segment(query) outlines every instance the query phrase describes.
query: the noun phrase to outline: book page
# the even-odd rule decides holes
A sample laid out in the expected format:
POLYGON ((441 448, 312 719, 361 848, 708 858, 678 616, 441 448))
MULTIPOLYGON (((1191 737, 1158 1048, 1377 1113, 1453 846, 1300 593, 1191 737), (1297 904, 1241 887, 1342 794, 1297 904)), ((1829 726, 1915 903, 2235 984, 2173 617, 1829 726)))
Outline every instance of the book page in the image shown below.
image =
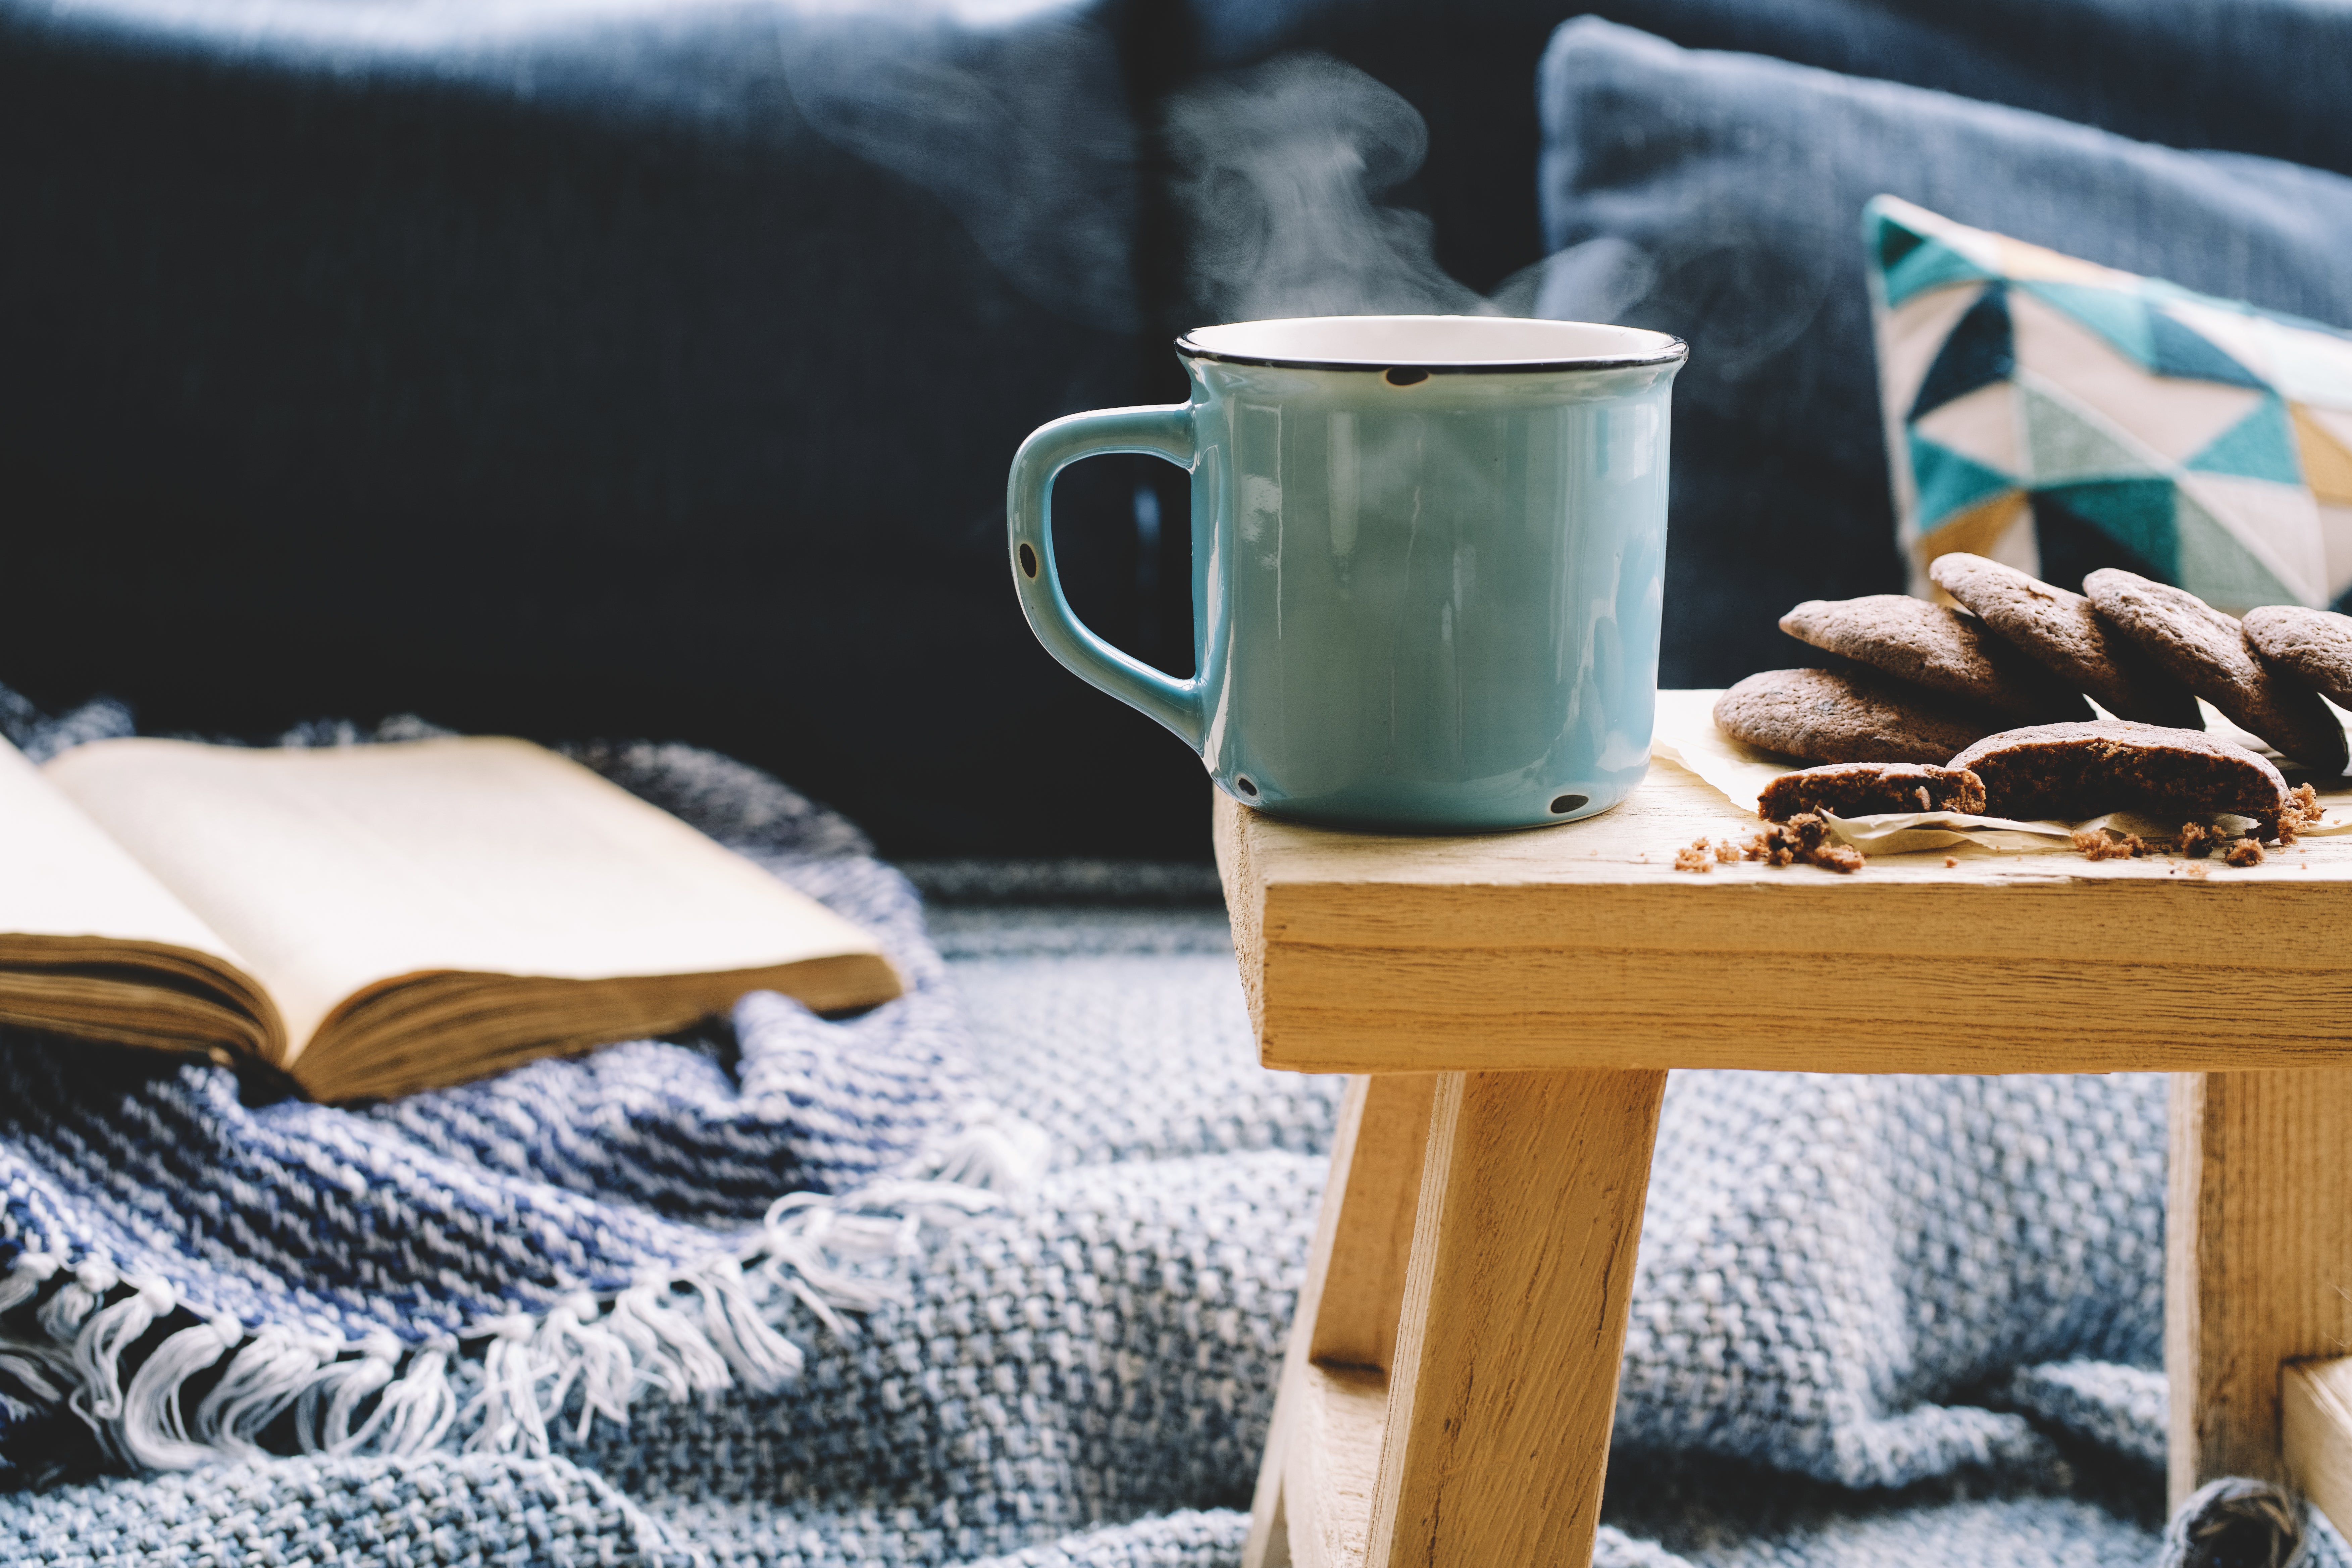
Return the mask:
POLYGON ((0 941, 10 937, 99 938, 184 948, 235 964, 242 963, 227 943, 61 793, 20 751, 0 739, 0 941))
POLYGON ((272 1058, 280 1046, 276 1013, 257 984, 228 944, 62 795, 13 746, 0 740, 0 1017, 64 1035, 167 1049, 231 1048, 272 1058))
POLYGON ((447 972, 585 980, 752 970, 839 954, 879 954, 875 939, 677 820, 566 759, 522 741, 468 738, 319 750, 254 750, 133 738, 85 744, 48 764, 47 777, 231 944, 271 991, 286 1021, 290 1065, 335 1006, 363 988, 394 979, 447 972))

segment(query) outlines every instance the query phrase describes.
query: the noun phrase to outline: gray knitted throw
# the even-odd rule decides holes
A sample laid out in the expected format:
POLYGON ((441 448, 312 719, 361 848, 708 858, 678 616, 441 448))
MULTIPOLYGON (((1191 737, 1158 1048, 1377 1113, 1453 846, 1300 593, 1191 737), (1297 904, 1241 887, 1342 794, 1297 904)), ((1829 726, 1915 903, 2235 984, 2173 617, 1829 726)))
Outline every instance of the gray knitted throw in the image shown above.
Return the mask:
MULTIPOLYGON (((1256 1068, 1220 915, 1202 910, 1053 906, 1025 872, 1024 906, 922 908, 849 825, 751 771, 685 747, 583 748, 582 758, 883 934, 913 983, 905 999, 845 1024, 754 995, 723 1030, 626 1046, 362 1111, 276 1100, 223 1069, 0 1033, 0 1563, 937 1563, 1192 1568, 1234 1563, 1321 1181, 1339 1084, 1256 1068)), ((1600 1562, 1616 1565, 2192 1563, 2253 1531, 2319 1565, 2348 1563, 2332 1532, 2261 1493, 2218 1495, 2160 1539, 2163 1084, 2154 1078, 1879 1079, 1682 1072, 1669 1087, 1641 1252, 1600 1562)), ((51 724, 0 691, 0 730, 35 754, 127 727, 100 707, 51 724)))

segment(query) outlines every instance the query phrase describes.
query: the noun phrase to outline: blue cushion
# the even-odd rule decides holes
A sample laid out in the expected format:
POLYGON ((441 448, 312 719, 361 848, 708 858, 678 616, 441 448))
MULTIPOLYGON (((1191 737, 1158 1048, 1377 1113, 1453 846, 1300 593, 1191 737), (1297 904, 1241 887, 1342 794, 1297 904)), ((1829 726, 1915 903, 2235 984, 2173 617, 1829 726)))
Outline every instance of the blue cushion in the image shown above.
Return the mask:
POLYGON ((1694 52, 1594 19, 1560 28, 1543 59, 1542 212, 1553 256, 1538 295, 1542 314, 1612 319, 1675 331, 1692 343, 1692 362, 1678 381, 1663 681, 1712 686, 1791 658, 1774 620, 1796 601, 1902 589, 1858 229, 1869 197, 1888 193, 1963 222, 2096 262, 2330 323, 2352 323, 2352 180, 2272 160, 2168 150, 2024 111, 1735 54, 1694 52))
MULTIPOLYGON (((1181 387, 1164 341, 1141 336, 1133 253, 1136 140, 1107 0, 1043 0, 982 21, 947 6, 863 16, 826 4, 566 0, 503 6, 444 0, 0 0, 0 463, 11 606, 0 619, 0 677, 56 705, 102 689, 136 700, 149 727, 262 731, 315 713, 411 710, 467 729, 690 737, 740 753, 853 810, 901 853, 1075 850, 1203 837, 1197 770, 1174 741, 1066 676, 1034 645, 1016 610, 1002 545, 1003 475, 1018 439, 1048 417, 1181 387)), ((1139 643, 1152 608, 1136 541, 1137 462, 1074 472, 1065 508, 1073 595, 1109 637, 1139 643)), ((1188 630, 1181 540, 1160 582, 1164 641, 1188 630)))

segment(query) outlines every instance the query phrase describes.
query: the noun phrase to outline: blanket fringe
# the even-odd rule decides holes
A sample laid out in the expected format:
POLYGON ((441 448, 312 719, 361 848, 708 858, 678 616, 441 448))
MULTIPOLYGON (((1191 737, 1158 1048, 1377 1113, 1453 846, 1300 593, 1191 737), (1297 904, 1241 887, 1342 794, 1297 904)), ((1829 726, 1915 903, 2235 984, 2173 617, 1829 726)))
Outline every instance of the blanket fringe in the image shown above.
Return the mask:
POLYGON ((226 1371, 199 1403, 192 1436, 195 1442, 236 1458, 265 1457, 258 1440, 262 1432, 301 1395, 330 1353, 340 1352, 341 1345, 312 1341, 276 1324, 260 1329, 235 1357, 226 1371))
POLYGON ((215 1457, 213 1450, 194 1439, 185 1424, 181 1394, 188 1377, 215 1365, 245 1337, 242 1324, 235 1317, 224 1316, 171 1335, 138 1368, 124 1396, 121 1426, 114 1438, 130 1462, 152 1469, 186 1469, 215 1457))
POLYGON ((460 1413, 459 1421, 477 1420, 476 1428, 467 1446, 469 1449, 505 1452, 521 1450, 535 1456, 547 1452, 546 1417, 538 1391, 543 1375, 530 1352, 535 1323, 528 1315, 518 1312, 497 1322, 482 1356, 482 1388, 460 1413))
POLYGON ((362 1402, 392 1384, 404 1345, 389 1332, 378 1332, 362 1342, 357 1360, 332 1360, 308 1382, 294 1403, 297 1443, 305 1453, 341 1454, 353 1451, 358 1445, 351 1426, 362 1402))
POLYGON ((479 1347, 478 1382, 463 1402, 449 1374, 464 1352, 460 1337, 444 1334, 410 1345, 382 1331, 357 1344, 268 1324, 251 1332, 226 1314, 168 1334, 122 1383, 124 1355, 179 1306, 173 1287, 160 1279, 125 1278, 101 1258, 68 1268, 54 1254, 26 1251, 0 1279, 0 1315, 31 1305, 38 1336, 0 1330, 0 1375, 39 1404, 71 1408, 117 1459, 148 1470, 182 1470, 217 1459, 264 1457, 263 1434, 290 1411, 293 1440, 302 1453, 418 1455, 467 1429, 467 1448, 541 1456, 578 1391, 574 1440, 585 1439, 598 1416, 625 1426, 635 1395, 649 1389, 670 1401, 709 1400, 737 1383, 758 1394, 776 1393, 802 1373, 804 1352, 768 1320, 783 1300, 798 1301, 837 1338, 856 1335, 855 1318, 906 1295, 897 1267, 918 1251, 921 1233, 1022 1205, 1041 1178, 1051 1150, 1042 1131, 990 1105, 967 1107, 961 1128, 906 1167, 907 1174, 840 1195, 793 1194, 776 1200, 746 1244, 674 1271, 650 1271, 609 1299, 576 1292, 537 1316, 516 1312, 463 1333, 479 1347), (189 1414, 189 1381, 220 1369, 189 1414))
POLYGON ((961 1107, 961 1128, 918 1156, 906 1173, 908 1177, 977 1188, 1024 1204, 1038 1184, 1051 1159, 1051 1140, 1042 1128, 988 1101, 975 1101, 961 1107))
POLYGON ((121 1426, 126 1400, 120 1378, 121 1355, 160 1318, 169 1314, 178 1303, 175 1293, 167 1283, 155 1279, 121 1281, 132 1287, 131 1295, 91 1311, 80 1324, 72 1343, 71 1363, 79 1385, 68 1404, 110 1450, 122 1457, 121 1426))
POLYGON ((638 1281, 616 1299, 604 1325, 629 1347, 636 1384, 653 1387, 673 1403, 711 1396, 729 1386, 731 1380, 727 1362, 703 1336, 693 1321, 672 1305, 669 1280, 658 1276, 638 1281))
POLYGON ((436 1447, 456 1424, 460 1415, 459 1402, 446 1377, 446 1366, 460 1347, 453 1336, 436 1335, 415 1352, 404 1373, 384 1389, 370 1418, 349 1440, 353 1450, 366 1448, 383 1455, 404 1457, 417 1455, 436 1447))
POLYGON ((60 1264, 57 1258, 45 1252, 27 1251, 20 1256, 5 1279, 0 1279, 0 1315, 35 1299, 42 1288, 58 1270, 60 1264))

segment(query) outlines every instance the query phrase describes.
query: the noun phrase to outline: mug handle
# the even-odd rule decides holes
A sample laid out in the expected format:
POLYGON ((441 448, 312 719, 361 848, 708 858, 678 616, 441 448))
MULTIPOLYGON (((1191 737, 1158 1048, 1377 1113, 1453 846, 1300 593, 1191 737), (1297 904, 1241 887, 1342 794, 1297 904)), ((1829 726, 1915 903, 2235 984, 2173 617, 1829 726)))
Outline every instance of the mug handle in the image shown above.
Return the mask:
POLYGON ((1013 460, 1007 491, 1008 531, 1014 585, 1029 626, 1045 649, 1079 678, 1159 721, 1199 753, 1206 728, 1198 680, 1181 681, 1110 646, 1074 616, 1059 584, 1053 550, 1050 509, 1052 485, 1062 468, 1086 457, 1133 452, 1159 457, 1191 472, 1197 450, 1190 404, 1099 410, 1068 416, 1042 426, 1024 442, 1013 460))

